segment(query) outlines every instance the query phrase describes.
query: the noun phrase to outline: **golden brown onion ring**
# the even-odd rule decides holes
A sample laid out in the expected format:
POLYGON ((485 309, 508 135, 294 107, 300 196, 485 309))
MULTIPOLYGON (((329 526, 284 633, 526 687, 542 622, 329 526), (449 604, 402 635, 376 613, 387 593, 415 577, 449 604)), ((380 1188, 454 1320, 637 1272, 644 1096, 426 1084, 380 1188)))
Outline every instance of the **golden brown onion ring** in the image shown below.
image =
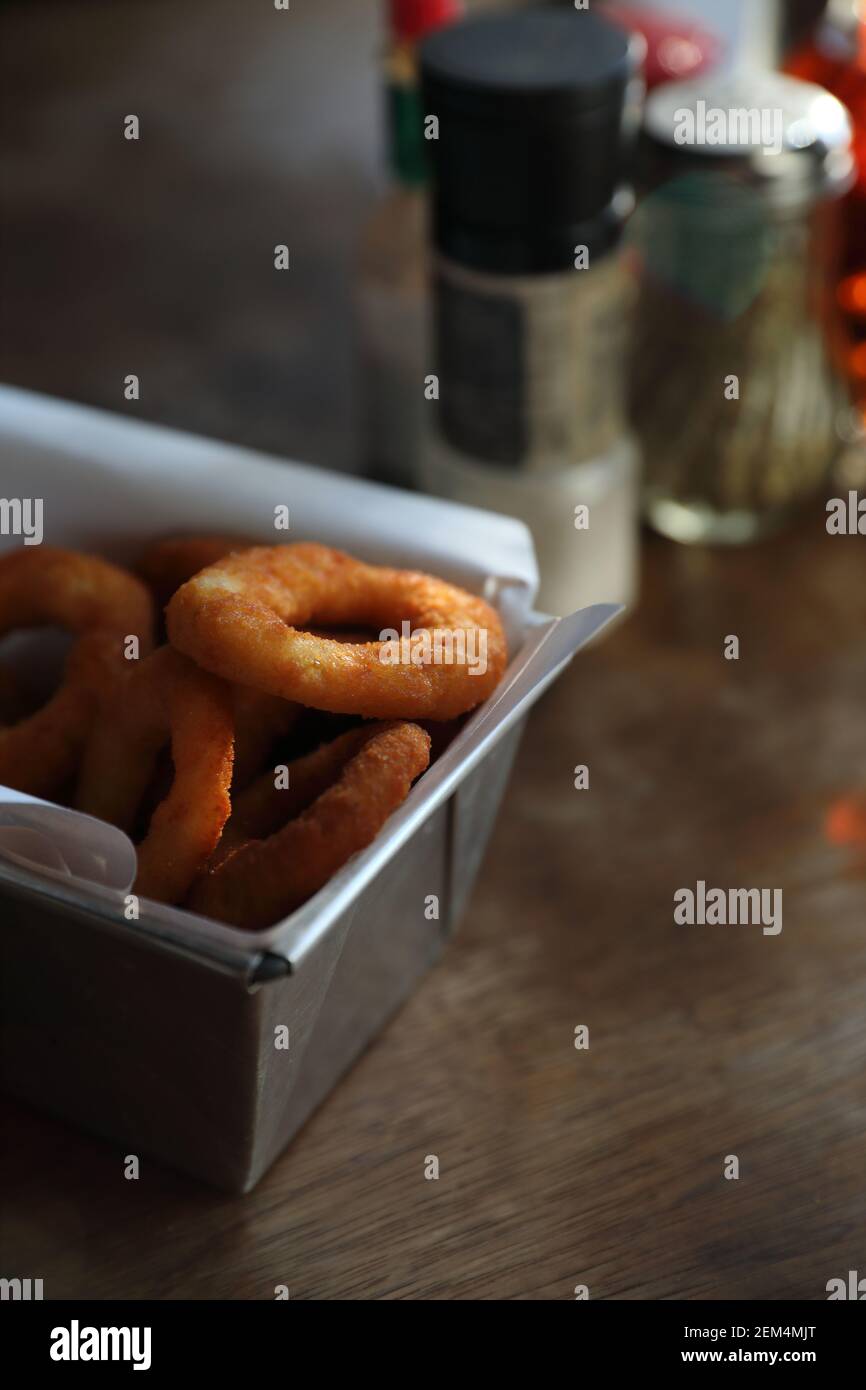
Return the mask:
POLYGON ((170 642, 205 668, 227 679, 326 711, 371 717, 449 719, 481 703, 499 683, 508 655, 500 618, 485 601, 441 580, 415 572, 370 566, 325 546, 304 543, 266 548, 262 546, 230 555, 198 573, 175 593, 166 610, 170 642), (386 662, 383 642, 348 644, 300 630, 306 625, 361 626, 398 631, 404 619, 418 637, 450 636, 458 653, 461 641, 465 649, 462 659, 386 662), (473 667, 470 647, 484 648, 484 664, 473 667))
POLYGON ((160 607, 164 607, 177 589, 201 570, 237 550, 249 547, 253 542, 238 537, 206 535, 170 537, 149 544, 139 559, 137 572, 151 589, 160 607))
MULTIPOLYGON (((285 806, 289 810, 294 770, 299 801, 313 793, 313 803, 268 838, 247 840, 201 877, 189 897, 189 908, 206 916, 249 929, 267 926, 289 914, 317 892, 351 856, 371 843, 393 811, 403 802, 413 782, 428 766, 430 737, 415 724, 398 722, 374 725, 342 735, 337 753, 318 750, 309 758, 290 765, 290 779, 285 806), (315 795, 316 787, 324 780, 325 788, 315 795), (336 781, 326 785, 336 769, 336 781)), ((259 815, 258 826, 267 826, 275 813, 275 804, 271 801, 254 812, 248 806, 249 824, 259 815)))
POLYGON ((170 740, 175 775, 170 790, 153 812, 146 836, 138 848, 138 870, 134 890, 138 895, 172 904, 181 900, 212 854, 229 814, 233 751, 233 720, 230 688, 166 646, 134 666, 110 703, 103 707, 84 754, 77 796, 78 808, 130 832, 162 747, 170 740))
POLYGON ((124 656, 124 638, 136 635, 142 654, 151 650, 154 617, 152 600, 144 585, 135 577, 103 559, 45 546, 25 547, 0 558, 0 637, 15 629, 43 626, 64 628, 77 638, 67 659, 61 686, 42 708, 8 728, 0 729, 0 782, 36 796, 51 797, 75 771, 94 718, 100 694, 128 668, 124 656))
POLYGON ((277 785, 275 768, 258 777, 233 798, 231 816, 208 868, 214 868, 248 840, 267 838, 302 811, 334 782, 348 760, 370 737, 371 725, 364 725, 339 736, 287 764, 288 786, 277 785))

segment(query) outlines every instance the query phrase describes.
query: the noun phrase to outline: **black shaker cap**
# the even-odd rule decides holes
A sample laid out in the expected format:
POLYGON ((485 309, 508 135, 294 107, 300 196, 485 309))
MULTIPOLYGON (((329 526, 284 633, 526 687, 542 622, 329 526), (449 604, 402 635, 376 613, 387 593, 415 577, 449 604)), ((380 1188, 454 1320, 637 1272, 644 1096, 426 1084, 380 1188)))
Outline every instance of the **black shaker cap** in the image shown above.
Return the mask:
POLYGON ((589 11, 543 8, 477 17, 434 33, 421 46, 421 67, 424 115, 438 118, 438 139, 425 142, 432 162, 435 239, 440 249, 466 264, 502 273, 553 270, 572 264, 575 243, 603 249, 617 232, 616 194, 624 182, 631 146, 639 124, 642 86, 637 80, 644 42, 589 11))

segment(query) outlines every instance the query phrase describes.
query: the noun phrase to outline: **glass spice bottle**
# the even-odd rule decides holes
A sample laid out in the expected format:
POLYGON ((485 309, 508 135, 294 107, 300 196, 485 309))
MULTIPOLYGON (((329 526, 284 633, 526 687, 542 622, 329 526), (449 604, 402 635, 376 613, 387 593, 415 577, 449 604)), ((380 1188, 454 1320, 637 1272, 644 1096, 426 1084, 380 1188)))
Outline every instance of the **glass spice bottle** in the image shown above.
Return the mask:
POLYGON ((437 138, 430 140, 433 256, 433 372, 440 390, 423 456, 423 481, 431 493, 522 518, 533 534, 540 570, 539 605, 561 615, 596 601, 632 602, 636 592, 638 453, 625 418, 626 339, 634 287, 621 251, 623 225, 634 203, 626 175, 641 112, 643 40, 589 13, 542 8, 475 18, 432 35, 420 50, 425 113, 437 120, 437 138))
POLYGON ((645 515, 658 531, 680 541, 744 542, 775 526, 826 482, 837 447, 834 424, 842 395, 829 350, 836 314, 825 289, 838 255, 838 202, 853 178, 850 123, 842 104, 818 86, 762 70, 661 87, 648 99, 641 157, 644 195, 630 232, 640 263, 640 288, 630 374, 631 413, 645 454, 645 515))

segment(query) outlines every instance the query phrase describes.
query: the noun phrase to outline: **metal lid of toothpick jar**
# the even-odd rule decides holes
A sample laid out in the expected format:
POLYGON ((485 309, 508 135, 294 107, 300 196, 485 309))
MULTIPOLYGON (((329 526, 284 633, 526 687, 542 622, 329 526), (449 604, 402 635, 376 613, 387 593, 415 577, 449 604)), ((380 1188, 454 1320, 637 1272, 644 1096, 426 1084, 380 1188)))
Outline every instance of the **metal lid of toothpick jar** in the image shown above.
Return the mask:
POLYGON ((743 542, 773 528, 826 482, 836 450, 834 420, 842 397, 831 364, 835 320, 831 270, 836 253, 836 203, 854 178, 850 121, 843 105, 820 87, 775 73, 759 71, 666 85, 648 100, 641 149, 643 198, 630 233, 640 267, 639 305, 629 375, 631 412, 645 455, 645 513, 654 528, 680 541, 743 542))

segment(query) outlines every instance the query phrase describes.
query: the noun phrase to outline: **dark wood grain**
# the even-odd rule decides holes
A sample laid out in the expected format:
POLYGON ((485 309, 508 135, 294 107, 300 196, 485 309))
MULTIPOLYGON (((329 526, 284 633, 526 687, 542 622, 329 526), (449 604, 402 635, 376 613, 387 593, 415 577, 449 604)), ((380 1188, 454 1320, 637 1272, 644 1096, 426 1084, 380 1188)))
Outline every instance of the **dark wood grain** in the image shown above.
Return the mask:
MULTIPOLYGON (((478 886, 459 937, 434 972, 249 1197, 224 1198, 145 1161, 139 1182, 125 1182, 119 1152, 26 1108, 3 1100, 2 1274, 44 1278, 47 1297, 271 1298, 280 1283, 296 1298, 570 1298, 579 1282, 596 1298, 824 1298, 827 1279, 864 1267, 866 864, 825 839, 824 818, 835 798, 866 784, 866 553, 863 539, 828 538, 819 507, 789 533, 743 552, 690 551, 648 540, 640 611, 568 671, 535 710, 478 886), (700 878, 713 885, 782 887, 785 928, 773 938, 754 927, 675 927, 672 893, 700 878), (590 790, 573 790, 574 764, 590 765, 590 790), (740 661, 723 660, 723 639, 740 636, 740 661), (740 1180, 722 1177, 726 1154, 740 1158, 740 1180), (589 1025, 590 1050, 574 1050, 576 1025, 589 1025), (439 1156, 440 1180, 424 1180, 427 1154, 439 1156)), ((13 147, 12 286, 0 371, 14 382, 118 408, 116 379, 139 366, 147 383, 143 415, 343 465, 352 457, 348 282, 352 237, 373 190, 373 7, 320 1, 291 8, 305 65, 242 4, 7 5, 0 20, 7 84, 20 113, 13 147), (315 270, 294 280, 283 304, 255 257, 274 243, 274 211, 293 208, 298 246, 315 248, 315 270), (114 121, 141 103, 161 142, 135 150, 139 171, 124 174, 114 121), (299 119, 328 76, 343 94, 318 125, 299 119), (261 121, 286 138, 250 154, 261 121), (219 96, 216 126, 204 117, 219 96)))

